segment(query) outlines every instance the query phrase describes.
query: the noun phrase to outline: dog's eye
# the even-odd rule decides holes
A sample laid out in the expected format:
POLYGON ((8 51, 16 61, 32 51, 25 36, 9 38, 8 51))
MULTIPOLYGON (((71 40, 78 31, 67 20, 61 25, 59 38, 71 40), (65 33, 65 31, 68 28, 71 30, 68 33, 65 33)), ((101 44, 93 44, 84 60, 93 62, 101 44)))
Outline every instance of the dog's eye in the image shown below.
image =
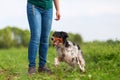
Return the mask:
POLYGON ((53 40, 53 38, 50 39, 53 40))

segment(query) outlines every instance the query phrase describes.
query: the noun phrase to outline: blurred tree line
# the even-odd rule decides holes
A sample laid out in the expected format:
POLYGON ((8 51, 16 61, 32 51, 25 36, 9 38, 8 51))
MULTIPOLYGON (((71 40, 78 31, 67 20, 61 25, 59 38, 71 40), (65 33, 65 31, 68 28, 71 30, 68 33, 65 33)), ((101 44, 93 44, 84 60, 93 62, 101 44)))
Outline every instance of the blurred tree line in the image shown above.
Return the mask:
MULTIPOLYGON (((30 34, 29 30, 23 30, 16 27, 7 26, 6 28, 0 30, 0 48, 5 48, 18 47, 16 48, 23 47, 28 47, 30 36, 30 34)), ((69 35, 69 39, 68 37, 69 40, 74 42, 80 45, 81 44, 83 43, 83 39, 82 39, 81 35, 78 34, 68 33, 69 35)), ((50 44, 51 47, 52 45, 52 43, 51 38, 54 31, 51 31, 49 40, 50 44)))
POLYGON ((22 30, 18 28, 14 27, 7 26, 6 28, 0 30, 0 48, 5 48, 18 47, 23 47, 21 46, 26 47, 28 46, 29 38, 30 38, 29 35, 30 34, 28 30, 22 30))

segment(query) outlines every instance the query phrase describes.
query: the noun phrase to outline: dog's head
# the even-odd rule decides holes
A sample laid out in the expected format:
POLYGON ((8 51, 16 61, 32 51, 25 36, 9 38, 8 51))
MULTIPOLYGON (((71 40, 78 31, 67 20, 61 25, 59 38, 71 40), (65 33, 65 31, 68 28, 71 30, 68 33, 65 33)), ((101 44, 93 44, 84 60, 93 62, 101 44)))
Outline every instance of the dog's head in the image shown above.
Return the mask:
POLYGON ((68 34, 66 32, 60 31, 61 32, 55 31, 52 36, 51 40, 53 41, 53 46, 57 46, 61 44, 65 44, 67 40, 68 36, 68 34))

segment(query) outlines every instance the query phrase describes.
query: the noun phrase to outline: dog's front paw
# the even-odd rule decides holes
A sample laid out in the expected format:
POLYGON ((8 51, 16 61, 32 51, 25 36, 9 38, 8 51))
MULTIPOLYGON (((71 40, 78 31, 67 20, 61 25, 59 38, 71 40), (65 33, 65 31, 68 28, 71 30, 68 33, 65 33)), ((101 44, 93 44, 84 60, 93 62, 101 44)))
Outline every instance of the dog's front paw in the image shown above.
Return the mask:
POLYGON ((59 64, 58 58, 55 58, 54 63, 54 64, 56 68, 59 64))
POLYGON ((55 67, 58 67, 58 64, 54 64, 55 67))

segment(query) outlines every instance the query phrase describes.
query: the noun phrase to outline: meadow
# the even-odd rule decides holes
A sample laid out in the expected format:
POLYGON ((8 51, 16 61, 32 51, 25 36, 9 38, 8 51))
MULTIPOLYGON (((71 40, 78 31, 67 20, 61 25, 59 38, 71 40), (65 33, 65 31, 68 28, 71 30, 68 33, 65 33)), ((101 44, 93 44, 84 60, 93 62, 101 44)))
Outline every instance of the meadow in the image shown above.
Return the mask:
MULTIPOLYGON (((0 49, 0 80, 120 80, 120 43, 111 44, 103 43, 96 43, 90 42, 88 43, 84 43, 81 47, 82 50, 84 54, 84 56, 86 63, 86 72, 84 73, 81 72, 77 66, 75 69, 73 69, 66 64, 65 63, 61 63, 57 68, 55 67, 54 66, 54 58, 56 55, 56 50, 52 47, 49 48, 47 61, 47 65, 53 72, 52 74, 42 73, 35 72, 37 73, 32 76, 28 76, 27 74, 28 66, 27 52, 27 48, 16 48, 4 49, 0 49)), ((38 63, 36 68, 37 71, 38 63)), ((37 64, 38 62, 38 57, 37 59, 37 64)))

